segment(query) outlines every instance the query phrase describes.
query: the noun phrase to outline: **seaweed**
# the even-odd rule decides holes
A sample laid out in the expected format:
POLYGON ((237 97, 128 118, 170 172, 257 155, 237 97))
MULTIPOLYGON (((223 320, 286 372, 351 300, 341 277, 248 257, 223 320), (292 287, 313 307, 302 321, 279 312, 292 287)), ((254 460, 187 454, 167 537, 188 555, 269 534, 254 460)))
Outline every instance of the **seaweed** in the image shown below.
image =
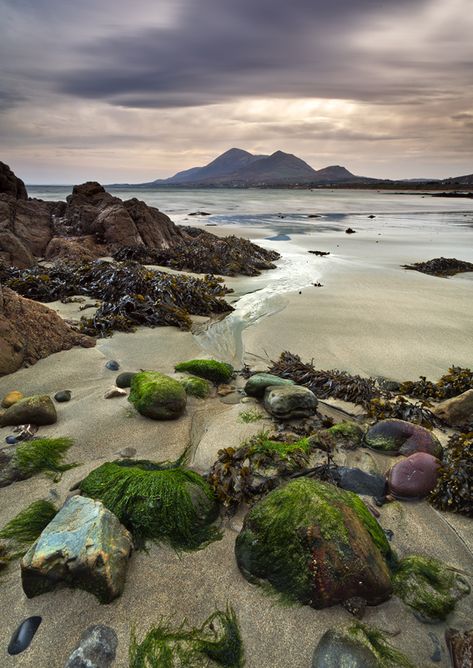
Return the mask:
POLYGON ((308 387, 317 397, 322 399, 330 397, 362 405, 367 407, 372 399, 379 397, 381 393, 373 378, 363 378, 357 375, 353 376, 345 372, 336 370, 326 371, 315 369, 313 362, 303 363, 298 355, 284 351, 277 362, 271 361, 272 365, 268 372, 280 377, 293 380, 296 384, 308 387))
POLYGON ((369 416, 379 420, 390 418, 395 418, 421 425, 429 429, 441 424, 441 420, 431 411, 432 406, 430 403, 421 401, 417 402, 413 402, 407 401, 404 397, 398 396, 395 400, 391 401, 389 399, 377 398, 372 399, 367 408, 367 412, 369 416))
POLYGON ((65 454, 72 444, 72 439, 64 437, 59 438, 43 438, 24 442, 17 446, 13 458, 14 465, 21 473, 24 477, 30 477, 36 473, 43 472, 61 473, 78 465, 74 463, 68 464, 62 463, 65 454))
POLYGON ((230 364, 216 360, 198 359, 191 360, 179 363, 175 367, 175 371, 182 372, 186 372, 213 382, 216 384, 222 383, 226 383, 230 380, 234 373, 234 369, 230 364))
POLYGON ((218 515, 218 505, 212 488, 199 474, 183 467, 178 463, 157 463, 148 461, 121 460, 106 463, 91 472, 80 484, 81 491, 90 498, 99 499, 132 532, 137 547, 143 548, 147 540, 168 542, 175 550, 190 550, 201 549, 211 542, 221 538, 221 532, 212 524, 218 515))
POLYGON ((400 392, 406 395, 424 399, 428 399, 443 400, 457 396, 470 389, 473 389, 473 371, 468 368, 453 366, 435 383, 427 380, 425 376, 420 376, 419 381, 406 381, 401 384, 400 388, 400 392))
POLYGON ((415 270, 430 275, 440 277, 448 277, 465 272, 473 272, 473 263, 456 259, 457 258, 448 258, 440 257, 428 261, 415 263, 411 265, 402 265, 402 267, 408 270, 415 270))
POLYGON ((196 376, 191 375, 180 379, 178 381, 184 389, 187 395, 188 395, 204 399, 208 397, 211 391, 211 387, 208 381, 202 378, 196 376))
POLYGON ((94 316, 80 318, 79 328, 83 333, 101 337, 108 336, 114 331, 133 332, 137 326, 163 326, 170 325, 189 330, 191 325, 190 315, 208 315, 231 312, 232 308, 222 297, 230 291, 216 278, 209 275, 202 279, 189 276, 182 276, 151 270, 135 262, 118 263, 100 260, 92 262, 59 261, 50 267, 37 266, 23 270, 0 265, 0 281, 23 296, 37 301, 48 302, 66 298, 73 295, 83 295, 103 301, 94 316))
POLYGON ((37 500, 21 511, 0 530, 0 538, 12 541, 15 546, 16 557, 22 555, 29 547, 40 535, 57 513, 57 509, 51 502, 44 500, 37 500))
POLYGON ((170 248, 160 249, 147 249, 142 246, 121 247, 113 256, 117 261, 130 260, 198 273, 218 274, 228 276, 233 276, 240 274, 251 276, 259 275, 264 270, 276 268, 273 262, 281 256, 275 251, 262 248, 247 240, 233 236, 220 238, 203 230, 187 226, 180 226, 186 236, 181 240, 176 240, 170 248))
POLYGON ((237 618, 233 609, 229 605, 225 611, 217 610, 208 617, 200 627, 196 628, 189 627, 185 619, 177 629, 171 626, 170 622, 163 620, 156 626, 149 630, 141 642, 138 641, 135 630, 132 631, 129 652, 129 668, 179 668, 185 666, 189 668, 202 668, 218 665, 227 668, 241 668, 244 664, 243 647, 237 618))
POLYGON ((391 645, 385 638, 385 636, 379 629, 359 623, 356 623, 348 628, 348 635, 352 638, 368 648, 375 656, 378 662, 379 668, 415 668, 414 664, 409 661, 405 655, 391 645))
POLYGON ((473 432, 463 434, 453 434, 444 448, 444 457, 438 472, 437 483, 429 498, 430 502, 436 507, 442 510, 455 512, 473 518, 473 432))
POLYGON ((250 410, 241 411, 238 417, 239 420, 244 423, 251 423, 259 421, 265 417, 262 412, 256 409, 248 409, 250 410))

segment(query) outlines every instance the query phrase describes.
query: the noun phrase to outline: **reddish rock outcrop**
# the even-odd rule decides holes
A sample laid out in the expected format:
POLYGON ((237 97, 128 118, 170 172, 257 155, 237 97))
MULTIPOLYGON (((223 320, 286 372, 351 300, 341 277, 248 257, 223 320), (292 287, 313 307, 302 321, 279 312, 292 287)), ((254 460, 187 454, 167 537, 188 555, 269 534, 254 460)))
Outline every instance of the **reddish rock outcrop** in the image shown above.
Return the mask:
POLYGON ((69 349, 77 345, 85 347, 91 347, 96 344, 93 338, 83 335, 73 330, 52 310, 41 304, 21 297, 11 290, 4 288, 0 284, 0 376, 13 372, 23 366, 28 366, 53 353, 69 349))

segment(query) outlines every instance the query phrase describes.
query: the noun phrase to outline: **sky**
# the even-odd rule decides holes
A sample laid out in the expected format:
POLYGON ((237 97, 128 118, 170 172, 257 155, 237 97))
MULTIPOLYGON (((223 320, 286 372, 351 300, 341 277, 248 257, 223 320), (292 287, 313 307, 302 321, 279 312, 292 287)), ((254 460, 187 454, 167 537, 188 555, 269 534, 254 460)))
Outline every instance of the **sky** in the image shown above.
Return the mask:
POLYGON ((0 156, 26 183, 141 182, 169 176, 182 169, 203 165, 232 146, 261 154, 282 150, 300 156, 316 169, 335 164, 344 165, 355 174, 384 178, 441 178, 473 173, 473 14, 469 0, 220 0, 0 0, 0 156))

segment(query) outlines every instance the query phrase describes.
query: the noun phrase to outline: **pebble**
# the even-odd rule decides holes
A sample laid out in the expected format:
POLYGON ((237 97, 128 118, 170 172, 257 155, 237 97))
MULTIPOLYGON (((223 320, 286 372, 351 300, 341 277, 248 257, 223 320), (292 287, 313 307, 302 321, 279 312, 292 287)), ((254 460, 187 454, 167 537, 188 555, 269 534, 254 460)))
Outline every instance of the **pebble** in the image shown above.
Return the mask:
POLYGON ((126 396, 127 394, 126 390, 118 388, 119 387, 113 387, 104 393, 104 398, 107 399, 118 397, 126 396))
POLYGON ((1 404, 3 408, 8 408, 18 401, 24 398, 24 396, 21 392, 17 391, 12 391, 7 394, 4 397, 1 404))
POLYGON ((14 445, 18 443, 19 442, 17 438, 13 435, 10 435, 5 438, 6 443, 10 445, 14 445))
POLYGON ((54 399, 58 402, 66 402, 70 401, 72 394, 73 393, 69 390, 61 390, 63 391, 59 391, 54 395, 54 399))
POLYGON ((135 448, 128 446, 123 449, 118 453, 121 457, 125 458, 129 458, 133 457, 136 453, 137 452, 135 448))
POLYGON ((28 648, 34 636, 42 621, 41 616, 32 616, 23 621, 14 632, 12 636, 7 650, 9 655, 15 655, 19 654, 28 648))
POLYGON ((105 367, 110 370, 115 371, 119 370, 120 366, 118 362, 115 360, 110 360, 106 362, 105 367))
POLYGON ((134 372, 123 372, 117 376, 115 382, 116 386, 120 388, 127 388, 131 386, 131 384, 133 377, 137 374, 134 372))

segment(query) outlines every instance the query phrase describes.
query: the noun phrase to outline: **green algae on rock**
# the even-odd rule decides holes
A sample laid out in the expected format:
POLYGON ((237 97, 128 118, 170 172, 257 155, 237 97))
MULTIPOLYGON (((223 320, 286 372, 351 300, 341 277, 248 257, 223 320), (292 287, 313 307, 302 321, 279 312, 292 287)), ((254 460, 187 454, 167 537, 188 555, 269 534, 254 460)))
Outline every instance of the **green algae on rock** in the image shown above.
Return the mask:
POLYGON ((361 426, 355 422, 345 421, 336 424, 326 429, 319 430, 310 436, 310 440, 312 447, 326 450, 330 448, 340 447, 348 449, 355 449, 361 445, 364 436, 364 432, 361 426))
POLYGON ((211 391, 211 387, 208 381, 202 378, 196 376, 190 375, 183 378, 177 379, 184 389, 187 395, 188 395, 204 399, 208 397, 211 391))
POLYGON ((58 512, 56 507, 50 502, 46 500, 37 500, 21 511, 0 530, 0 539, 5 539, 12 542, 13 549, 15 556, 19 556, 24 553, 29 546, 37 539, 45 528, 58 512))
POLYGON ((52 401, 48 395, 33 395, 35 396, 26 397, 17 401, 6 410, 0 417, 0 426, 28 424, 34 424, 39 426, 54 424, 57 420, 57 415, 55 407, 52 401))
POLYGON ((204 548, 208 543, 221 537, 220 531, 212 524, 218 516, 218 506, 213 490, 204 478, 195 472, 175 464, 165 463, 156 463, 148 461, 121 460, 104 464, 91 472, 80 484, 81 491, 86 495, 99 500, 132 532, 137 547, 143 547, 147 540, 169 542, 176 550, 190 550, 204 548))
POLYGON ((462 598, 470 592, 470 586, 464 577, 437 559, 413 555, 404 558, 396 566, 393 578, 394 592, 403 600, 405 604, 414 609, 422 621, 433 622, 444 620, 454 609, 456 602, 462 598))
POLYGON ((190 628, 185 621, 178 628, 173 628, 170 623, 164 620, 150 630, 139 643, 134 629, 132 632, 129 653, 129 668, 150 668, 154 666, 161 668, 180 668, 184 665, 188 668, 198 668, 216 666, 222 666, 226 668, 240 668, 244 665, 243 646, 237 619, 235 612, 230 606, 224 611, 216 610, 199 628, 190 628))
POLYGON ((273 491, 252 507, 245 518, 243 528, 236 541, 236 557, 240 570, 249 581, 259 582, 264 579, 285 596, 316 608, 322 608, 343 602, 355 596, 363 597, 369 605, 376 605, 388 599, 392 591, 390 573, 386 562, 391 556, 391 550, 383 530, 357 495, 340 489, 328 483, 304 478, 289 483, 273 491))
POLYGON ((444 458, 438 473, 437 484, 429 498, 430 502, 436 507, 442 510, 455 512, 473 518, 473 432, 466 434, 453 434, 444 449, 444 458))
POLYGON ((422 426, 413 424, 402 420, 394 419, 386 419, 378 422, 369 428, 365 436, 365 444, 374 450, 387 454, 395 453, 398 454, 409 455, 419 452, 425 452, 437 457, 442 457, 442 447, 436 436, 430 431, 422 426))
POLYGON ((144 371, 136 374, 131 381, 131 391, 128 399, 141 414, 152 419, 161 420, 175 419, 181 416, 185 409, 187 398, 186 392, 182 385, 176 380, 158 372, 148 371, 144 371))
POLYGON ((413 664, 400 651, 396 649, 386 640, 385 635, 379 629, 359 623, 357 623, 348 628, 348 636, 358 641, 363 644, 373 653, 377 660, 379 668, 415 668, 413 664))
POLYGON ((226 383, 230 380, 234 373, 234 368, 230 364, 216 360, 198 359, 191 360, 179 363, 175 367, 175 371, 182 372, 186 372, 205 379, 217 384, 226 383))

